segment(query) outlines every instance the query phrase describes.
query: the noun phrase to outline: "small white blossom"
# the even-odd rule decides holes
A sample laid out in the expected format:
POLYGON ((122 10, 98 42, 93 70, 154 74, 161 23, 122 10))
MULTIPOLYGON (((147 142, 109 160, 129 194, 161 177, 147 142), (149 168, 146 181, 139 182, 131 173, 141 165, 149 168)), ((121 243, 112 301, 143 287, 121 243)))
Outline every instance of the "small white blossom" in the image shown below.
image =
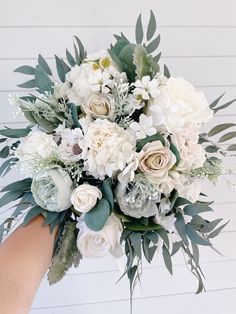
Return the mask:
POLYGON ((134 84, 135 88, 133 92, 136 97, 141 100, 149 100, 150 98, 154 98, 158 96, 160 93, 159 89, 158 88, 158 82, 155 78, 151 80, 150 76, 143 76, 141 80, 137 80, 134 84))
POLYGON ((154 126, 153 128, 153 119, 152 117, 148 117, 144 114, 141 114, 139 118, 139 122, 133 122, 130 124, 130 128, 134 131, 137 138, 138 139, 143 139, 149 136, 156 134, 156 130, 154 126))

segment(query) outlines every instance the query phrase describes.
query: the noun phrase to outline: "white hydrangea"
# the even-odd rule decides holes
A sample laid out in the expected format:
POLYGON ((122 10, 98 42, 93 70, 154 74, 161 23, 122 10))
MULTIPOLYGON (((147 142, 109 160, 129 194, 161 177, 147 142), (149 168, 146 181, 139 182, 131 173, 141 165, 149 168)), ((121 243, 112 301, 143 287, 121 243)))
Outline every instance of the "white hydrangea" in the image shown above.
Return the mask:
POLYGON ((50 135, 38 130, 30 132, 27 136, 21 139, 21 142, 15 152, 16 157, 19 159, 18 165, 21 172, 28 176, 33 176, 39 172, 40 170, 45 169, 46 166, 54 161, 58 160, 58 147, 54 140, 52 135, 50 135))
POLYGON ((137 139, 143 139, 149 136, 156 134, 156 130, 153 126, 153 118, 151 117, 152 116, 148 117, 144 114, 141 114, 139 118, 139 122, 132 122, 130 125, 131 130, 133 130, 135 134, 137 139))
POLYGON ((86 159, 85 166, 88 174, 93 176, 102 180, 107 176, 112 177, 113 174, 118 171, 122 171, 126 166, 132 159, 133 155, 133 150, 135 145, 135 141, 132 135, 126 130, 120 127, 115 123, 110 122, 105 119, 97 119, 88 126, 87 132, 85 136, 85 140, 88 147, 88 151, 86 159))
POLYGON ((149 102, 146 114, 153 117, 154 121, 154 125, 158 127, 165 127, 165 129, 171 133, 175 131, 176 128, 183 127, 187 122, 191 122, 197 125, 200 125, 210 120, 213 115, 213 111, 210 109, 206 99, 203 93, 195 89, 191 84, 180 77, 176 78, 172 77, 166 81, 166 84, 159 86, 160 94, 156 97, 149 100, 149 102))

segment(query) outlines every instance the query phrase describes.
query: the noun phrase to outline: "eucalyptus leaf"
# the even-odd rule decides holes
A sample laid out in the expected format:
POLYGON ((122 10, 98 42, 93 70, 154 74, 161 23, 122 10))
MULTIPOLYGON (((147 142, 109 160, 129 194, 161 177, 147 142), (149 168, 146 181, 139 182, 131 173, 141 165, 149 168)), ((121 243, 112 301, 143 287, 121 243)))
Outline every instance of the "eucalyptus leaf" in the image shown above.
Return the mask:
POLYGON ((236 124, 234 123, 223 123, 225 124, 220 124, 211 129, 208 133, 209 138, 210 137, 215 135, 225 130, 234 126, 236 126, 236 124))
POLYGON ((99 231, 103 228, 106 223, 107 220, 111 213, 110 206, 107 200, 103 199, 102 199, 98 201, 95 207, 85 214, 85 222, 88 227, 89 228, 94 231, 99 231))
POLYGON ((209 238, 213 238, 219 235, 220 233, 225 227, 229 222, 230 221, 227 222, 221 226, 216 229, 207 236, 209 238))
POLYGON ((141 252, 141 240, 142 242, 141 234, 137 232, 132 232, 129 236, 129 238, 134 249, 134 251, 139 258, 141 258, 142 253, 141 252))
POLYGON ((65 81, 65 75, 66 75, 61 59, 59 57, 55 55, 56 65, 58 76, 63 84, 65 81))
POLYGON ((107 200, 110 206, 111 210, 113 210, 114 206, 114 197, 111 185, 111 182, 107 180, 104 180, 102 184, 101 190, 103 198, 107 200))
POLYGON ((68 50, 66 48, 66 57, 69 64, 73 67, 76 65, 76 62, 74 58, 68 50))
POLYGON ((38 63, 46 73, 50 76, 52 75, 52 73, 49 66, 48 65, 45 59, 43 58, 41 54, 39 54, 38 59, 38 63))
POLYGON ((81 61, 82 61, 86 58, 87 54, 82 43, 78 37, 76 36, 74 36, 75 39, 78 45, 79 49, 79 53, 81 61))
POLYGON ((35 68, 31 67, 33 66, 24 65, 22 66, 21 66, 15 69, 14 72, 16 72, 28 75, 34 75, 35 73, 35 68))
POLYGON ((0 198, 0 207, 4 207, 2 206, 6 205, 11 202, 16 200, 22 196, 22 191, 10 191, 6 193, 0 198))
POLYGON ((1 164, 0 169, 0 176, 3 176, 5 171, 8 169, 6 168, 11 168, 11 165, 14 164, 17 159, 15 158, 10 158, 8 159, 1 164))
POLYGON ((172 77, 171 76, 170 72, 167 66, 165 64, 164 66, 164 76, 168 78, 172 77))
POLYGON ((147 32, 146 36, 148 41, 153 37, 156 31, 156 21, 155 16, 152 10, 150 12, 150 19, 148 25, 147 32))
POLYGON ((153 57, 153 61, 157 63, 158 63, 161 57, 161 52, 159 53, 155 56, 153 57))
POLYGON ((236 144, 233 144, 227 147, 227 151, 236 151, 236 144))
POLYGON ((140 14, 137 20, 135 29, 135 33, 136 43, 138 44, 142 43, 144 35, 143 30, 142 21, 141 14, 140 14))
POLYGON ((37 84, 35 79, 31 79, 33 80, 30 80, 21 84, 16 85, 21 88, 33 88, 37 87, 37 84))
POLYGON ((232 131, 234 132, 229 132, 225 134, 221 137, 220 138, 218 141, 220 143, 230 140, 236 137, 236 131, 232 131))
POLYGON ((204 246, 211 246, 211 243, 206 239, 202 238, 198 232, 189 224, 187 224, 186 227, 186 233, 189 238, 193 243, 198 244, 204 246))
POLYGON ((26 215, 23 222, 23 225, 26 225, 36 217, 43 212, 43 209, 37 205, 36 205, 30 209, 26 215))
POLYGON ((200 213, 211 211, 213 211, 212 208, 203 203, 204 204, 200 203, 196 203, 189 205, 185 206, 184 210, 185 214, 191 216, 198 215, 200 213))
POLYGON ((40 65, 37 65, 35 71, 35 80, 38 88, 41 93, 49 92, 53 92, 53 83, 46 72, 44 70, 40 65))
POLYGON ((219 148, 219 147, 211 145, 205 147, 205 151, 208 153, 214 153, 218 152, 219 148))
POLYGON ((5 129, 1 129, 0 131, 0 135, 4 136, 8 138, 19 138, 27 136, 31 130, 30 128, 18 129, 12 129, 9 128, 5 129))
POLYGON ((158 35, 155 39, 146 46, 146 49, 149 54, 154 52, 158 47, 160 43, 160 35, 158 35))
POLYGON ((4 159, 8 157, 10 152, 10 150, 9 146, 7 146, 3 147, 0 151, 0 158, 3 158, 4 159))
POLYGON ((162 248, 162 253, 166 268, 167 268, 171 275, 173 274, 173 270, 171 256, 169 252, 169 251, 165 245, 163 245, 162 248))
POLYGON ((221 99, 225 94, 224 92, 221 96, 220 96, 215 100, 211 103, 209 107, 212 109, 218 104, 221 99))
POLYGON ((183 216, 179 211, 176 215, 175 213, 176 220, 175 225, 177 231, 183 242, 187 245, 188 245, 188 239, 186 235, 186 226, 183 216))
POLYGON ((236 99, 234 99, 218 107, 214 108, 214 113, 218 113, 217 112, 224 109, 228 107, 236 101, 236 99))
POLYGON ((32 179, 30 178, 25 178, 27 179, 20 180, 9 184, 2 189, 1 192, 12 191, 21 191, 30 190, 32 182, 32 179))
POLYGON ((138 142, 136 148, 139 153, 145 145, 146 144, 150 142, 156 141, 160 141, 163 145, 165 145, 165 141, 164 137, 160 134, 156 133, 158 134, 150 135, 152 136, 147 136, 147 137, 139 141, 138 142))

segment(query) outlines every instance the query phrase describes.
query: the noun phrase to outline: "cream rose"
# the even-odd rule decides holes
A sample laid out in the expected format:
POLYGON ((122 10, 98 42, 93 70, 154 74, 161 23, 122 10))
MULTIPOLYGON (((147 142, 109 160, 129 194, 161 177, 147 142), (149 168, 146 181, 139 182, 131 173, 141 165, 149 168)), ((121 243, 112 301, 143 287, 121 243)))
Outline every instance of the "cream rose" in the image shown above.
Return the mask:
POLYGON ((160 141, 155 141, 146 144, 143 148, 143 153, 140 158, 139 168, 148 178, 152 183, 156 184, 160 184, 165 181, 168 177, 168 173, 173 166, 176 162, 176 157, 169 148, 164 146, 160 141))
POLYGON ((79 230, 77 241, 77 246, 83 257, 90 258, 97 258, 102 257, 110 253, 117 258, 121 257, 123 254, 121 247, 119 243, 122 227, 120 220, 116 216, 112 214, 108 219, 104 227, 101 231, 97 232, 90 230, 86 225, 83 218, 80 219, 77 226, 79 230))
POLYGON ((97 94, 92 94, 87 100, 84 106, 83 104, 82 107, 85 113, 93 117, 94 118, 107 118, 113 115, 114 109, 109 99, 97 94))
POLYGON ((75 189, 73 191, 71 197, 71 202, 77 212, 85 213, 92 209, 96 204, 97 200, 102 198, 102 194, 100 190, 96 187, 86 183, 79 186, 75 189))
POLYGON ((149 102, 146 114, 153 117, 154 121, 154 125, 157 127, 165 127, 169 132, 173 132, 176 128, 184 126, 186 122, 191 122, 197 125, 207 122, 211 119, 213 115, 213 111, 210 109, 206 99, 203 93, 197 90, 188 82, 181 77, 177 78, 172 77, 167 80, 166 84, 160 86, 160 94, 149 102))

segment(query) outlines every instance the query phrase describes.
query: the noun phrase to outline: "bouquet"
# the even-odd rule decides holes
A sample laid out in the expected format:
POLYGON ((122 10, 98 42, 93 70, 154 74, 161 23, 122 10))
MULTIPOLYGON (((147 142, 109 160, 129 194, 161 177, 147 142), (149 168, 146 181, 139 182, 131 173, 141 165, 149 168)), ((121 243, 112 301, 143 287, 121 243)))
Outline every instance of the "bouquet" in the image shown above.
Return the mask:
POLYGON ((40 214, 45 218, 44 225, 49 225, 50 231, 59 228, 48 278, 51 285, 60 280, 71 266, 78 266, 81 258, 96 258, 111 254, 117 259, 126 254, 127 260, 124 272, 129 279, 131 295, 141 273, 141 261, 144 257, 150 264, 156 252, 162 254, 167 269, 172 275, 172 258, 180 249, 186 254, 191 271, 199 279, 198 293, 204 289, 202 272, 199 263, 199 246, 212 246, 211 239, 217 236, 226 224, 221 225, 222 218, 211 221, 203 218, 205 212, 212 211, 211 202, 207 202, 201 186, 202 180, 209 180, 215 184, 224 172, 223 157, 236 149, 236 144, 231 144, 224 150, 217 144, 235 138, 235 132, 226 131, 235 125, 230 123, 217 125, 207 133, 201 132, 202 126, 213 118, 214 114, 232 104, 234 100, 220 105, 223 94, 209 105, 203 93, 181 77, 172 77, 167 67, 160 65, 161 52, 157 52, 161 36, 156 34, 156 21, 152 10, 148 26, 144 29, 140 15, 136 23, 135 34, 136 43, 131 42, 123 33, 114 36, 116 41, 106 50, 97 53, 87 54, 79 38, 74 37, 74 55, 67 50, 65 59, 55 56, 56 68, 56 79, 45 59, 40 54, 35 67, 24 65, 14 71, 33 77, 18 87, 31 90, 27 96, 10 96, 10 103, 17 107, 29 122, 27 128, 17 129, 6 128, 0 130, 2 147, 0 157, 5 159, 0 168, 0 176, 5 176, 13 166, 25 177, 2 188, 3 195, 0 200, 0 207, 14 201, 14 209, 9 217, 0 226, 0 239, 5 238, 11 229, 14 221, 22 220, 25 225, 40 214), (213 137, 218 134, 222 135, 217 142, 213 137))

